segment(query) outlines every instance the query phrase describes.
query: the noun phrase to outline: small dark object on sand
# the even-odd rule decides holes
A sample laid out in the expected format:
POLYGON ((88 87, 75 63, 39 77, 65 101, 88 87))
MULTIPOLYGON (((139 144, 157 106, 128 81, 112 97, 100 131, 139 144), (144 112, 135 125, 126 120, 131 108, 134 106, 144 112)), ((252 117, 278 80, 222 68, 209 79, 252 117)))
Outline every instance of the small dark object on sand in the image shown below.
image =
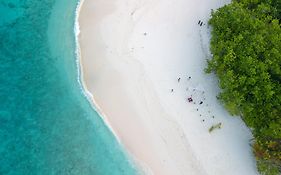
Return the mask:
POLYGON ((191 79, 190 75, 188 78, 191 79))
POLYGON ((193 102, 193 101, 192 97, 189 97, 188 100, 188 102, 193 102))
POLYGON ((203 101, 200 101, 199 105, 200 103, 200 105, 203 104, 203 101))
POLYGON ((203 22, 201 20, 200 26, 204 25, 203 24, 203 22))
POLYGON ((145 31, 144 35, 146 36, 147 34, 145 31))
POLYGON ((199 19, 198 24, 200 24, 201 20, 200 21, 199 19))
POLYGON ((215 129, 221 129, 222 125, 221 121, 220 123, 214 125, 209 128, 209 132, 211 132, 215 129))
POLYGON ((180 82, 180 79, 182 78, 178 78, 178 82, 180 82))
POLYGON ((175 89, 171 89, 171 92, 175 91, 173 90, 175 89))
POLYGON ((198 111, 198 107, 196 110, 198 111))

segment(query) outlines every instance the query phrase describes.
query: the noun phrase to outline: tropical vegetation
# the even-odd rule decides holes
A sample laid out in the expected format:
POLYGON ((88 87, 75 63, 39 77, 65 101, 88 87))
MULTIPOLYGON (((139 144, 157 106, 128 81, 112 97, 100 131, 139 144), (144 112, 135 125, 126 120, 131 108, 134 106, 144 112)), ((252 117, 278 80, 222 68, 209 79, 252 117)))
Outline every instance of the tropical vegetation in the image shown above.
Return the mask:
POLYGON ((253 151, 257 161, 258 170, 265 175, 274 175, 281 174, 281 30, 280 26, 281 12, 281 0, 233 0, 231 3, 217 10, 212 12, 209 23, 212 27, 211 49, 212 55, 212 59, 208 60, 208 66, 205 71, 208 73, 214 72, 219 79, 219 83, 221 91, 218 97, 221 102, 232 115, 239 115, 251 130, 254 136, 253 151))

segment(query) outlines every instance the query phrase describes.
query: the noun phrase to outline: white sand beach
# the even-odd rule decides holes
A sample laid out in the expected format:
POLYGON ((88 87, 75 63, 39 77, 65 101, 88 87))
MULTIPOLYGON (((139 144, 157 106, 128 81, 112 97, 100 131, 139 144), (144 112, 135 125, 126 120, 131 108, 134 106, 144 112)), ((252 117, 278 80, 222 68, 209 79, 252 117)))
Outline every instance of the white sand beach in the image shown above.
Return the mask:
POLYGON ((229 2, 228 0, 95 0, 85 0, 80 12, 79 23, 81 32, 79 38, 83 71, 83 78, 87 88, 92 94, 95 101, 121 142, 136 162, 147 174, 162 175, 254 175, 258 174, 256 169, 255 160, 250 145, 251 133, 239 117, 230 116, 216 98, 219 91, 217 80, 214 75, 208 75, 203 72, 206 65, 206 59, 211 57, 209 47, 210 30, 207 23, 211 10, 218 8, 229 2), (218 123, 222 123, 221 128, 209 133, 209 128, 218 123), (203 26, 198 25, 199 20, 203 21, 203 26), (189 96, 193 101, 188 103, 189 96))

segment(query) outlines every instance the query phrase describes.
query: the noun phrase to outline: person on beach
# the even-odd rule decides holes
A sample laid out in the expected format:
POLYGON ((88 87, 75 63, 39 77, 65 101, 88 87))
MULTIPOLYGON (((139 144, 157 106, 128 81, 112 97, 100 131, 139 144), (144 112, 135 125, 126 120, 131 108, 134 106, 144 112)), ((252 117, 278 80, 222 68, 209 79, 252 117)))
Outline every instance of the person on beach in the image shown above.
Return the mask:
POLYGON ((200 19, 198 22, 198 26, 201 22, 201 21, 200 19))
POLYGON ((178 78, 178 82, 180 82, 180 79, 182 78, 178 78))
POLYGON ((192 97, 189 97, 188 100, 188 102, 193 102, 193 101, 192 97))

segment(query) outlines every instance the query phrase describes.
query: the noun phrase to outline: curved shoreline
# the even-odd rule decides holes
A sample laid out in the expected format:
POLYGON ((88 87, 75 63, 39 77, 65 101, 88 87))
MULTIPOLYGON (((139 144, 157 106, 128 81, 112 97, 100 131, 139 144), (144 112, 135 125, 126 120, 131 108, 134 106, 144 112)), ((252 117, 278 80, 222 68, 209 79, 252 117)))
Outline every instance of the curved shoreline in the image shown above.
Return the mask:
POLYGON ((79 22, 79 15, 82 7, 85 0, 78 0, 78 1, 75 14, 75 20, 74 29, 76 48, 76 52, 75 50, 76 58, 76 62, 78 74, 77 80, 80 86, 82 94, 83 94, 91 105, 91 106, 99 115, 102 119, 104 123, 106 126, 114 136, 121 148, 124 153, 128 155, 128 160, 133 167, 137 169, 136 170, 140 172, 144 172, 147 174, 152 174, 147 166, 142 162, 141 162, 129 152, 128 151, 127 152, 125 147, 122 143, 119 137, 115 131, 106 117, 105 113, 103 112, 91 93, 88 89, 83 77, 83 67, 81 59, 81 50, 79 42, 80 29, 79 22))
POLYGON ((117 140, 120 145, 121 143, 120 139, 118 136, 114 131, 108 120, 104 117, 105 115, 102 111, 98 104, 93 97, 93 96, 87 88, 86 84, 83 78, 83 66, 81 62, 81 49, 79 43, 80 26, 79 25, 79 16, 81 8, 84 2, 84 0, 79 0, 77 5, 75 19, 75 26, 74 30, 76 46, 76 58, 77 56, 76 62, 77 66, 78 74, 77 80, 81 88, 81 91, 86 98, 87 98, 91 105, 93 109, 99 113, 106 125, 110 130, 113 134, 117 140))
MULTIPOLYGON (((216 175, 228 173, 235 174, 234 170, 238 168, 237 172, 251 174, 256 174, 246 141, 250 136, 245 127, 239 119, 225 118, 230 116, 218 105, 213 94, 217 92, 216 84, 209 80, 190 65, 184 68, 180 61, 187 62, 183 60, 163 60, 175 67, 175 70, 163 69, 166 65, 158 58, 154 63, 150 58, 166 56, 160 53, 167 51, 168 56, 183 57, 191 57, 185 53, 179 55, 175 52, 168 52, 169 49, 176 51, 178 48, 168 48, 174 46, 181 48, 180 52, 185 52, 182 45, 186 44, 195 50, 191 55, 193 59, 186 60, 199 66, 200 72, 203 65, 194 59, 205 60, 201 54, 197 55, 198 47, 197 27, 192 27, 196 32, 186 34, 192 39, 187 42, 182 42, 183 29, 190 24, 190 18, 184 18, 184 11, 176 13, 180 5, 171 4, 176 8, 169 11, 169 2, 160 2, 156 0, 142 4, 137 2, 129 1, 125 6, 126 0, 115 3, 118 8, 108 7, 106 3, 99 2, 101 7, 109 8, 114 15, 108 15, 106 19, 104 14, 98 14, 103 24, 97 27, 97 23, 90 24, 91 20, 83 18, 92 32, 86 33, 88 39, 94 38, 90 41, 99 47, 90 47, 88 42, 82 50, 80 59, 83 53, 93 49, 101 54, 99 60, 94 61, 89 59, 98 57, 94 54, 87 58, 86 68, 82 67, 82 60, 77 60, 81 66, 81 81, 86 93, 95 92, 93 96, 89 95, 102 114, 104 120, 119 141, 133 157, 149 166, 154 174, 183 174, 187 172, 194 174, 205 174, 216 175), (186 90, 179 86, 173 98, 170 93, 162 87, 169 88, 179 85, 175 80, 179 74, 186 75, 186 71, 174 72, 178 69, 190 69, 197 81, 187 86, 192 89, 201 84, 211 89, 207 94, 209 101, 219 120, 223 121, 226 128, 212 136, 207 131, 207 126, 202 126, 202 121, 198 122, 193 107, 185 107, 186 101, 182 102, 182 97, 186 90), (157 31, 145 23, 169 27, 175 38, 167 48, 163 47, 163 43, 170 43, 170 38, 158 34, 163 32, 162 28, 157 31), (167 23, 159 16, 167 11, 171 13, 172 18, 174 14, 181 15, 178 19, 188 21, 179 21, 178 28, 173 29, 173 19, 167 23), (168 77, 165 83, 157 72, 164 71, 172 73, 164 75, 168 77), (96 67, 98 62, 101 70, 90 71, 89 63, 96 67), (141 137, 148 146, 144 148, 140 147, 141 142, 135 137, 141 137), (152 65, 163 64, 163 68, 155 69, 152 65), (97 41, 93 32, 100 32, 98 38, 102 41, 97 41), (245 160, 240 160, 237 155, 246 155, 245 160), (92 78, 84 81, 83 73, 92 78), (150 16, 156 6, 155 12, 159 15, 150 16), (145 51, 141 46, 148 47, 150 52, 145 51), (149 42, 145 42, 144 37, 151 38, 149 42), (232 133, 238 128, 241 130, 236 134, 232 133), (95 77, 101 82, 92 82, 95 77), (119 28, 118 21, 124 26, 119 28), (159 45, 165 49, 153 47, 159 45), (145 58, 148 60, 141 60, 135 58, 145 58), (225 149, 221 144, 227 143, 225 149), (230 166, 226 160, 233 162, 230 166), (111 110, 112 105, 118 106, 111 110), (100 47, 102 47, 102 51, 96 49, 100 47), (121 122, 128 122, 127 126, 121 122), (111 90, 108 86, 114 86, 111 90), (215 160, 217 164, 211 164, 215 160), (187 115, 192 117, 186 119, 187 115), (120 121, 115 120, 120 117, 120 121), (104 30, 100 31, 101 26, 104 30), (228 137, 233 138, 229 141, 228 137)), ((201 13, 188 9, 193 13, 199 14, 206 20, 206 10, 219 7, 220 2, 215 3, 203 8, 201 13)), ((200 29, 199 34, 206 38, 206 26, 202 34, 200 29)), ((184 0, 182 4, 189 5, 184 0)), ((212 121, 206 121, 209 126, 212 121)), ((78 38, 81 43, 83 38, 78 38)), ((198 6, 189 2, 192 6, 198 6)), ((89 13, 95 11, 91 9, 89 13)))

